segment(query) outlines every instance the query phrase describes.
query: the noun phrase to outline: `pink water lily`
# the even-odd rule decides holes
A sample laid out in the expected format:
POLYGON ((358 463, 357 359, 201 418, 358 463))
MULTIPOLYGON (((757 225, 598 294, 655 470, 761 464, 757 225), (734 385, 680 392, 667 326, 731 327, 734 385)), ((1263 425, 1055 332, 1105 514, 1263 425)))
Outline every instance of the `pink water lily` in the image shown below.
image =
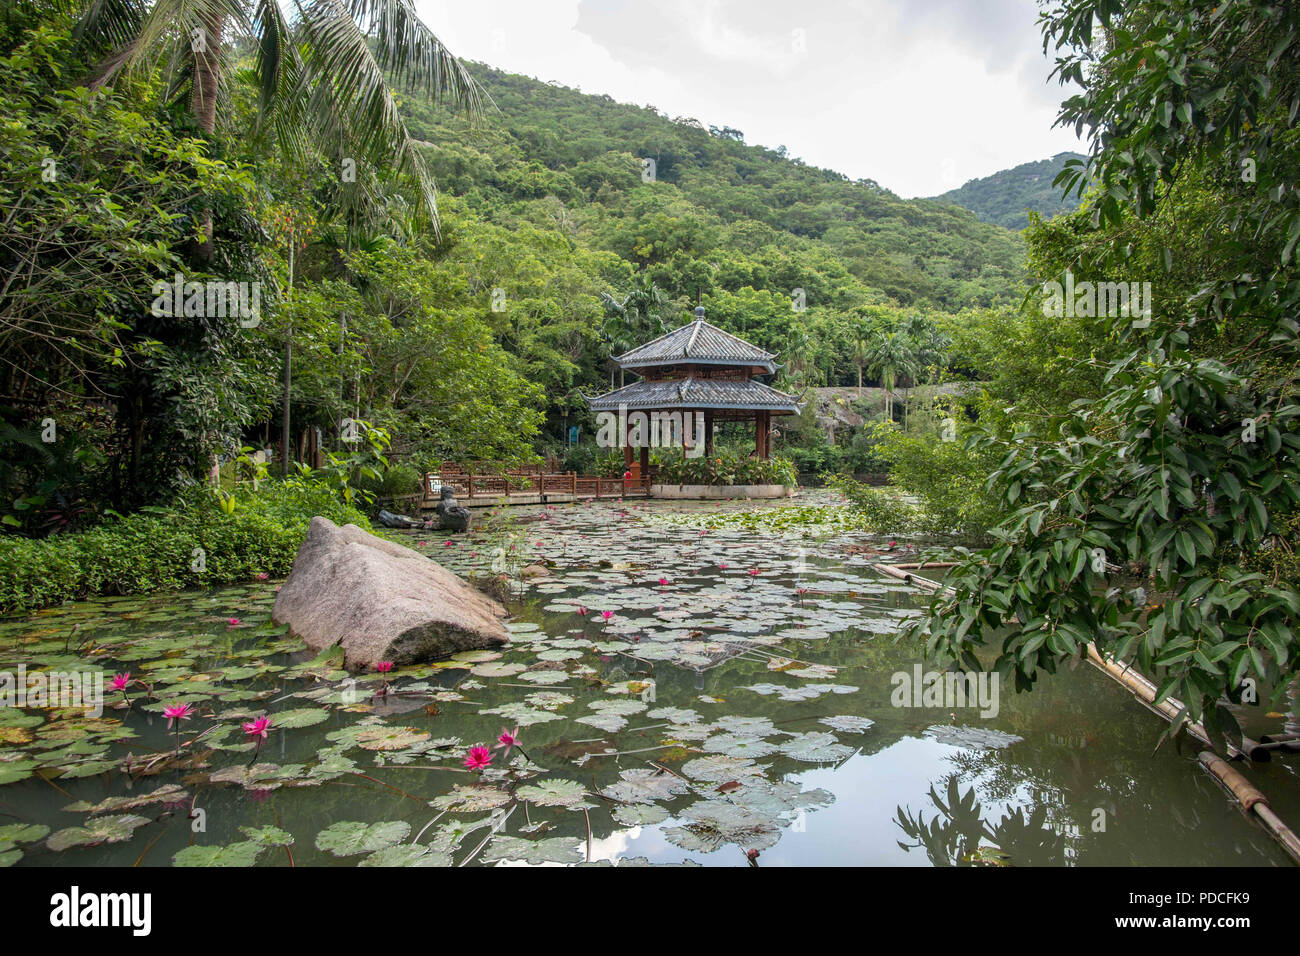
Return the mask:
POLYGON ((614 612, 610 610, 606 610, 601 612, 600 612, 602 617, 606 622, 614 616, 614 612))
POLYGON ((388 673, 393 667, 393 662, 389 661, 380 661, 375 664, 375 670, 381 673, 388 673))
POLYGON ((255 575, 258 580, 267 580, 270 575, 266 572, 260 572, 255 575))
POLYGON ((112 680, 112 685, 115 690, 124 691, 130 682, 131 676, 129 672, 123 672, 115 675, 112 680))
POLYGON ((585 616, 589 613, 587 608, 584 606, 579 606, 576 611, 577 614, 581 616, 585 616))
POLYGON ((725 563, 720 563, 718 566, 719 569, 724 571, 728 569, 729 565, 725 563))
POLYGON ((464 765, 468 768, 481 770, 489 765, 493 759, 490 751, 485 746, 475 746, 470 749, 464 761, 464 765))
POLYGON ((669 584, 669 580, 665 577, 660 577, 659 582, 660 586, 666 586, 669 584))
POLYGON ((176 740, 176 756, 179 757, 180 751, 180 721, 189 718, 192 713, 192 709, 188 703, 179 703, 181 704, 165 705, 163 712, 168 721, 169 727, 175 724, 176 740))
POLYGON ((270 721, 269 717, 264 716, 256 719, 250 722, 246 722, 242 725, 245 734, 251 736, 258 736, 262 738, 266 738, 270 721))
POLYGON ((508 757, 512 747, 519 747, 519 731, 517 727, 512 730, 508 730, 503 726, 497 739, 498 743, 494 745, 494 749, 503 749, 503 757, 508 757))
POLYGON ((169 727, 175 722, 191 718, 193 711, 191 707, 188 703, 182 703, 164 707, 163 715, 167 718, 169 727))
POLYGON ((238 617, 232 617, 227 619, 228 626, 233 627, 240 625, 241 621, 238 617))

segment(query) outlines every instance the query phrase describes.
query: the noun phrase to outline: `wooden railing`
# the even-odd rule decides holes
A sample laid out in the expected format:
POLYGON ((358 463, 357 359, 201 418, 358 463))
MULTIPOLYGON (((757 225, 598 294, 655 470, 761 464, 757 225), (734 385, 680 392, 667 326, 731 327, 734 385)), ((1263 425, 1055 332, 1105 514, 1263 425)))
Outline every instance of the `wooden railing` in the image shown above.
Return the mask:
MULTIPOLYGON (((533 470, 477 472, 460 470, 459 466, 444 466, 438 473, 442 487, 450 487, 457 499, 508 498, 512 495, 563 495, 592 498, 613 498, 648 495, 651 475, 640 476, 635 468, 631 478, 615 477, 584 477, 572 472, 546 472, 533 470)), ((423 483, 425 507, 433 507, 440 496, 431 490, 431 473, 425 473, 423 483)))

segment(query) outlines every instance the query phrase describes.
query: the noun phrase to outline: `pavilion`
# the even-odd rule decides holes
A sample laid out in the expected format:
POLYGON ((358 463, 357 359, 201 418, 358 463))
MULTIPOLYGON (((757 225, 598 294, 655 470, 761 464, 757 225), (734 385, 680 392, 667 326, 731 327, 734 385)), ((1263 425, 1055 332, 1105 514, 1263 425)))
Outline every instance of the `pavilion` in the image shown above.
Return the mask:
MULTIPOLYGON (((677 414, 683 420, 703 420, 703 454, 712 454, 714 424, 723 421, 753 421, 755 425, 755 454, 762 459, 769 459, 772 416, 799 414, 800 406, 794 398, 767 385, 759 378, 776 374, 775 353, 768 352, 705 321, 703 307, 697 307, 693 321, 614 358, 621 369, 640 375, 640 380, 587 401, 595 413, 618 414, 621 419, 633 414, 677 414)), ((639 462, 634 461, 632 437, 620 427, 626 463, 636 482, 649 476, 650 441, 639 440, 639 462)), ((692 447, 691 428, 681 428, 683 452, 692 447)))

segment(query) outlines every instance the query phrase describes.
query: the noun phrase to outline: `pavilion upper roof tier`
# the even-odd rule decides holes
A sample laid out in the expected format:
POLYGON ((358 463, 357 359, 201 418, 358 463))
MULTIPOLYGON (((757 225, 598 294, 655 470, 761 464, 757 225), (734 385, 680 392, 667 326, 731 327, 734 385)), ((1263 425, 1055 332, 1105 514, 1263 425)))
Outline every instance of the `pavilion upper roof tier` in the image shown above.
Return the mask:
POLYGON ((734 367, 750 374, 770 374, 776 371, 775 354, 762 349, 705 321, 703 307, 698 307, 693 321, 616 357, 614 361, 623 369, 648 369, 681 365, 734 367))

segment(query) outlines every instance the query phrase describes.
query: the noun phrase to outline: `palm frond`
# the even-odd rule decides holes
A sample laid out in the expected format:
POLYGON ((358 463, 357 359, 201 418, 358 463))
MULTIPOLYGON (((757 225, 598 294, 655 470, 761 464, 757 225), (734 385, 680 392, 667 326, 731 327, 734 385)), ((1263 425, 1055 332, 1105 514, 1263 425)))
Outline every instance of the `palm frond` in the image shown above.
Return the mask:
POLYGON ((318 0, 301 6, 300 32, 303 38, 303 71, 298 90, 305 104, 306 118, 313 128, 318 143, 328 155, 370 165, 379 179, 391 177, 407 184, 421 220, 437 233, 437 208, 433 184, 404 123, 385 74, 368 45, 366 35, 342 0, 318 0))
POLYGON ((73 38, 79 42, 91 42, 103 44, 118 51, 130 43, 146 13, 145 3, 141 0, 90 0, 73 28, 73 38))
POLYGON ((449 51, 416 14, 413 0, 349 0, 351 14, 364 33, 375 38, 377 61, 382 69, 408 88, 426 92, 436 101, 465 111, 474 120, 481 115, 487 95, 460 61, 449 51))
MULTIPOLYGON (((94 70, 91 80, 92 89, 112 83, 121 72, 150 68, 163 53, 170 53, 173 70, 188 59, 196 31, 204 31, 207 24, 220 21, 230 28, 247 32, 251 28, 241 0, 154 0, 135 23, 126 41, 94 70)), ((88 37, 92 28, 101 31, 98 36, 110 36, 106 31, 123 29, 128 22, 124 17, 101 19, 92 22, 83 20, 82 27, 88 37)), ((140 0, 127 0, 136 4, 140 0)), ((108 0, 119 3, 123 0, 108 0)))
POLYGON ((276 0, 257 0, 252 23, 257 46, 256 65, 263 114, 273 112, 280 104, 289 101, 301 75, 301 64, 291 28, 276 0))

